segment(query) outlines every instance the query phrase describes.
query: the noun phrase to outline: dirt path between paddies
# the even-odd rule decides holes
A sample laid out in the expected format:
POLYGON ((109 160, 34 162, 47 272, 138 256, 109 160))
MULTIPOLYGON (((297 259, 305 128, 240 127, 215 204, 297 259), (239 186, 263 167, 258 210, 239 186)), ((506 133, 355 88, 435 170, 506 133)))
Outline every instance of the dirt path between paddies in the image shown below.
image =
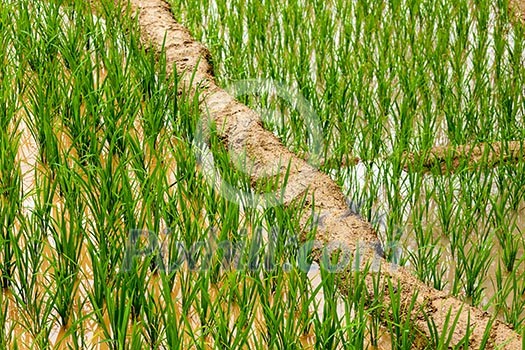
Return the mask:
MULTIPOLYGON (((501 142, 502 141, 485 142, 453 146, 454 145, 438 146, 434 147, 424 153, 406 152, 402 155, 402 163, 405 171, 410 172, 415 171, 422 172, 454 173, 459 170, 466 168, 473 170, 479 167, 493 167, 504 164, 525 161, 525 141, 512 140, 501 142)), ((352 166, 365 161, 355 157, 348 157, 349 161, 346 161, 343 157, 343 164, 337 164, 333 161, 329 162, 327 168, 332 169, 341 166, 352 166)), ((387 161, 389 156, 373 160, 387 161)))
MULTIPOLYGON (((216 123, 220 136, 227 147, 235 153, 240 154, 244 152, 254 163, 252 178, 257 179, 263 176, 268 169, 277 167, 284 173, 289 163, 289 179, 283 194, 285 204, 308 193, 305 206, 314 205, 322 221, 318 228, 317 239, 324 242, 339 241, 354 251, 358 247, 369 247, 361 250, 362 264, 374 262, 381 265, 381 288, 387 289, 387 281, 391 280, 396 286, 399 281, 402 304, 406 307, 417 292, 417 308, 410 317, 414 318, 421 331, 428 336, 429 330, 423 312, 431 316, 438 330, 445 328, 450 310, 452 320, 458 315, 459 319, 454 331, 452 345, 457 344, 463 338, 470 322, 470 348, 479 348, 486 328, 492 318, 487 313, 470 306, 447 294, 428 287, 403 268, 392 268, 373 248, 378 241, 377 236, 370 224, 356 215, 350 215, 345 199, 338 185, 331 178, 292 153, 270 132, 264 129, 257 114, 216 85, 209 59, 210 53, 204 46, 193 39, 186 28, 176 22, 167 4, 161 0, 129 0, 134 12, 138 17, 144 44, 158 49, 164 44, 169 72, 176 67, 178 72, 186 72, 181 79, 181 85, 200 93, 203 112, 216 123)), ((488 348, 519 349, 522 342, 521 336, 497 319, 491 326, 488 348)), ((304 224, 311 219, 309 211, 305 209, 304 224)), ((372 298, 372 278, 369 274, 369 294, 372 298)))
POLYGON ((435 147, 425 154, 407 153, 403 155, 405 170, 409 171, 413 168, 418 169, 422 166, 425 171, 434 171, 438 170, 444 173, 453 172, 459 169, 466 168, 473 169, 480 166, 489 167, 507 163, 513 163, 525 160, 525 141, 514 141, 482 143, 468 145, 435 147))

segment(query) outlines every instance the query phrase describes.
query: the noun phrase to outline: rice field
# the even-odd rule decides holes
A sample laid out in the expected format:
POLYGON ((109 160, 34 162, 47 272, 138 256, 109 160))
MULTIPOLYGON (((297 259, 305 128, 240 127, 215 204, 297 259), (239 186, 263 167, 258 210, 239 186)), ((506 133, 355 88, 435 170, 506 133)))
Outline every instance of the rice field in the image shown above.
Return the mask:
MULTIPOLYGON (((419 278, 440 290, 447 290, 474 305, 497 312, 517 329, 521 329, 524 285, 523 264, 523 231, 525 227, 523 161, 524 74, 523 27, 509 10, 509 1, 300 1, 226 1, 172 0, 174 15, 210 48, 217 75, 225 87, 240 79, 271 78, 301 93, 311 104, 322 124, 326 163, 321 169, 330 173, 344 188, 354 211, 373 224, 380 233, 387 257, 399 264, 409 266, 419 278), (453 147, 489 145, 474 165, 467 150, 458 156, 453 147), (451 148, 434 161, 434 150, 439 147, 451 148), (359 163, 345 167, 356 158, 359 163), (488 156, 497 147, 495 157, 488 156)), ((264 111, 278 111, 264 124, 297 153, 308 151, 308 134, 297 111, 290 108, 289 104, 263 95, 245 98, 251 107, 264 111)))
MULTIPOLYGON (((154 50, 141 40, 141 29, 127 2, 63 0, 38 1, 4 1, 0 7, 0 235, 0 349, 429 349, 468 348, 470 329, 459 343, 451 341, 458 321, 452 313, 442 329, 436 326, 430 314, 420 321, 409 317, 417 305, 415 298, 407 304, 393 282, 384 290, 379 288, 381 276, 357 269, 337 274, 327 266, 337 266, 338 254, 317 262, 308 242, 315 242, 319 220, 301 195, 286 204, 246 205, 210 183, 206 158, 196 146, 201 140, 202 96, 182 83, 193 72, 171 72, 164 49, 154 50), (306 225, 301 219, 310 211, 312 219, 306 225), (430 336, 421 330, 421 321, 430 329, 430 336), (377 286, 370 295, 368 285, 377 286)), ((507 1, 423 0, 360 1, 170 0, 172 14, 209 48, 217 81, 243 102, 261 114, 263 126, 274 133, 292 152, 306 159, 316 155, 315 166, 332 177, 343 189, 351 213, 371 223, 379 235, 382 255, 394 266, 403 266, 422 281, 487 312, 522 335, 524 330, 525 285, 524 236, 525 224, 524 99, 524 27, 513 14, 507 1), (313 129, 300 106, 316 117, 313 129), (478 145, 489 145, 478 155, 471 150, 478 145), (242 83, 257 82, 252 91, 242 83), (263 89, 266 81, 279 88, 263 89)), ((214 132, 205 142, 216 172, 234 189, 266 193, 280 188, 278 175, 256 183, 214 132)), ((487 335, 480 348, 492 348, 487 335)))

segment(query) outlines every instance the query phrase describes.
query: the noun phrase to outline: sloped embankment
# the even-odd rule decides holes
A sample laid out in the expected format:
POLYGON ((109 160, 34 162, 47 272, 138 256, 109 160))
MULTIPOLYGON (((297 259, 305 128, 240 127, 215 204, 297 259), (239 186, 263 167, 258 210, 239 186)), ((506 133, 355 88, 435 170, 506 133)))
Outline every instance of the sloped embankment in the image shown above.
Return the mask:
MULTIPOLYGON (((359 247, 362 258, 361 264, 374 261, 381 264, 381 288, 388 289, 388 279, 402 286, 396 291, 401 294, 402 305, 407 308, 414 296, 417 301, 417 306, 409 317, 415 318, 422 332, 428 335, 430 331, 425 320, 424 314, 431 315, 438 331, 445 329, 449 319, 449 311, 453 320, 458 314, 458 321, 454 331, 452 344, 457 344, 463 338, 468 330, 471 334, 470 341, 471 348, 479 348, 486 328, 490 328, 489 347, 516 349, 521 347, 521 337, 506 325, 498 321, 491 324, 491 316, 486 313, 444 293, 428 287, 402 268, 391 269, 376 248, 377 236, 370 224, 355 215, 350 215, 345 199, 338 185, 327 175, 286 149, 272 133, 264 129, 257 114, 244 105, 238 102, 225 91, 216 85, 209 59, 209 53, 205 47, 194 40, 186 29, 175 21, 168 5, 161 0, 131 0, 130 2, 137 15, 145 45, 152 46, 158 49, 164 44, 168 69, 188 73, 183 75, 181 86, 200 92, 203 112, 216 123, 223 140, 230 149, 239 154, 243 152, 254 162, 251 175, 254 180, 263 176, 270 169, 285 172, 289 164, 289 179, 283 194, 285 203, 308 193, 306 204, 311 206, 315 196, 315 208, 323 222, 318 228, 318 240, 327 242, 340 241, 354 251, 359 247)), ((372 276, 367 279, 370 294, 372 297, 372 276)), ((309 221, 310 212, 306 209, 303 224, 309 221)))

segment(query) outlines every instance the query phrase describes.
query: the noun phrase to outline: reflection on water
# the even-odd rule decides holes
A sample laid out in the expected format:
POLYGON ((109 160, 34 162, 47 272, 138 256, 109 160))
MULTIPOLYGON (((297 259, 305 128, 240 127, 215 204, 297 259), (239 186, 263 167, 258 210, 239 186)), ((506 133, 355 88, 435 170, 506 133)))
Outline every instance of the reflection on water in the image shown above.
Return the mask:
POLYGON ((486 169, 442 175, 427 173, 416 174, 402 171, 398 176, 394 176, 389 163, 383 160, 367 164, 361 163, 347 169, 345 188, 349 198, 349 206, 374 224, 383 243, 388 247, 401 247, 402 255, 395 260, 411 270, 420 278, 433 287, 447 291, 462 298, 466 301, 490 310, 509 308, 520 314, 517 310, 523 303, 521 293, 515 290, 525 290, 524 238, 525 226, 525 202, 512 191, 520 191, 520 185, 513 177, 513 171, 507 171, 513 164, 505 164, 486 169), (506 266, 513 266, 512 273, 506 272, 506 266), (501 290, 505 284, 508 289, 503 296, 501 290))

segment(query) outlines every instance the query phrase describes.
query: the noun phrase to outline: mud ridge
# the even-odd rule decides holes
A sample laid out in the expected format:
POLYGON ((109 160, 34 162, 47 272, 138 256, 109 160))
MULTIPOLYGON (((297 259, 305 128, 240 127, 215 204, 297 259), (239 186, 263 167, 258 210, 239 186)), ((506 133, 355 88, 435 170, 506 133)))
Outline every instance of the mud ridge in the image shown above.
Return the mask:
POLYGON ((434 147, 426 154, 407 153, 403 155, 405 170, 409 171, 413 168, 420 169, 421 165, 425 171, 441 171, 442 173, 453 172, 459 169, 466 168, 472 169, 480 166, 491 167, 507 163, 514 163, 520 161, 525 160, 525 141, 508 141, 504 142, 494 142, 480 143, 472 145, 448 146, 434 147))
MULTIPOLYGON (((413 297, 417 297, 417 307, 409 317, 415 318, 421 331, 429 337, 430 332, 423 316, 423 311, 432 317, 438 330, 444 329, 449 309, 453 318, 459 313, 458 323, 454 330, 452 345, 459 343, 466 333, 469 323, 471 333, 470 348, 479 348, 486 327, 490 320, 491 316, 444 293, 428 287, 403 268, 392 268, 373 247, 379 241, 370 224, 358 216, 349 214, 347 203, 339 187, 331 178, 291 152, 270 132, 264 129, 257 114, 234 98, 216 84, 208 50, 192 38, 188 30, 175 21, 168 4, 161 0, 130 0, 125 2, 131 4, 133 12, 137 17, 142 33, 143 44, 159 49, 164 42, 168 71, 175 69, 180 73, 186 73, 181 76, 181 85, 200 94, 202 101, 202 110, 215 122, 226 145, 237 154, 245 153, 254 163, 252 177, 256 179, 264 176, 268 169, 285 171, 289 163, 290 175, 284 191, 284 203, 290 203, 293 199, 307 194, 306 206, 311 206, 314 201, 320 222, 316 239, 326 242, 340 241, 353 250, 362 246, 360 265, 364 265, 373 262, 380 265, 382 287, 388 288, 387 280, 391 280, 395 285, 400 284, 402 307, 407 307, 413 297)), ((521 336, 500 321, 495 321, 491 328, 489 348, 516 349, 521 348, 521 336)), ((302 221, 305 225, 311 218, 310 211, 306 210, 302 221)), ((372 297, 372 276, 368 275, 369 293, 372 297)))

